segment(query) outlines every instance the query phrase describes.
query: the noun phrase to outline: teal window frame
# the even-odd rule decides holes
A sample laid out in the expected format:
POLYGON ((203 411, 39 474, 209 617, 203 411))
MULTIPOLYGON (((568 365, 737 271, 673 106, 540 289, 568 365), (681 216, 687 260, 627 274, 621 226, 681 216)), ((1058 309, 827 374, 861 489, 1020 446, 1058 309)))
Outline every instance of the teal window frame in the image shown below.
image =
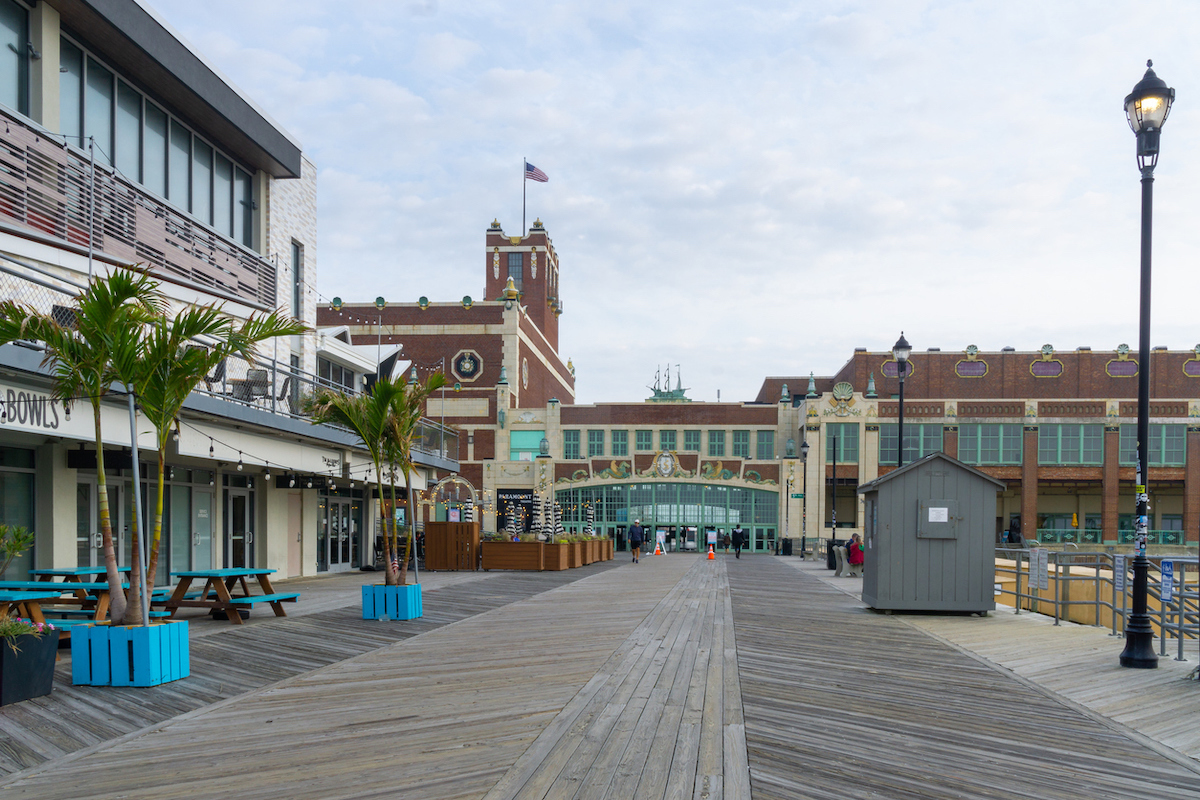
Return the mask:
POLYGON ((660 451, 677 451, 677 431, 673 430, 659 430, 660 451))
POLYGON ((635 450, 638 452, 649 452, 653 450, 653 430, 635 430, 635 450))
POLYGON ((825 426, 826 444, 826 461, 831 463, 834 459, 834 442, 836 436, 838 448, 836 463, 858 463, 859 457, 860 427, 858 423, 830 423, 825 426))
MULTIPOLYGON (((1161 423, 1150 423, 1149 428, 1149 448, 1148 457, 1150 466, 1186 466, 1186 452, 1187 424, 1161 423)), ((1136 450, 1137 428, 1136 424, 1121 424, 1119 436, 1119 463, 1123 466, 1136 466, 1136 450)))
POLYGON ((1023 451, 1023 426, 1019 423, 968 423, 959 425, 958 450, 958 459, 964 463, 975 465, 1018 465, 1022 463, 1023 451))
POLYGON ((747 430, 734 430, 732 433, 731 456, 737 458, 748 459, 750 454, 750 432, 747 430))
POLYGON ((708 430, 708 456, 714 458, 721 458, 725 457, 725 430, 708 430))
POLYGON ((1103 464, 1104 443, 1103 424, 1079 423, 1052 423, 1040 425, 1038 433, 1038 461, 1039 465, 1099 466, 1103 464))
MULTIPOLYGON (((932 453, 942 451, 944 435, 944 427, 938 423, 914 423, 905 425, 904 430, 905 445, 904 450, 904 463, 908 464, 932 453)), ((897 449, 898 423, 886 423, 880 425, 879 448, 879 464, 884 465, 897 465, 897 449)))
POLYGON ((604 456, 605 432, 603 429, 597 430, 592 428, 588 432, 588 458, 604 456))
POLYGON ((580 460, 581 456, 580 445, 580 430, 563 430, 563 456, 564 460, 580 460))
POLYGON ((628 441, 628 430, 611 430, 611 453, 613 457, 622 456, 629 456, 628 441))
POLYGON ((532 431, 528 430, 512 430, 509 437, 509 461, 532 461, 540 455, 541 440, 545 437, 545 432, 541 430, 532 431))
POLYGON ((771 430, 758 430, 756 438, 756 456, 757 460, 774 460, 775 456, 775 445, 774 441, 775 431, 771 430))
POLYGON ((684 430, 683 451, 692 452, 699 452, 701 448, 701 430, 684 430))

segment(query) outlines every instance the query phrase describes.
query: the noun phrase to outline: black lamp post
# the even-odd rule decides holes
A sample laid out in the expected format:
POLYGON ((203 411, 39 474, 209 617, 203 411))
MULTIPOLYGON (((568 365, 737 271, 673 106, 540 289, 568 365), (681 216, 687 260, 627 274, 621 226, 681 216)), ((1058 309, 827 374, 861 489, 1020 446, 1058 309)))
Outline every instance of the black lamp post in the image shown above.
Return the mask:
POLYGON ((897 364, 899 381, 898 438, 897 468, 904 465, 904 433, 903 429, 904 421, 904 383, 907 370, 907 365, 911 350, 911 346, 907 341, 902 332, 900 337, 892 348, 892 353, 897 364))
POLYGON ((1149 523, 1148 476, 1151 268, 1153 172, 1157 162, 1161 127, 1165 122, 1174 100, 1175 92, 1151 70, 1152 62, 1148 61, 1146 74, 1125 99, 1127 119, 1136 136, 1137 158, 1142 184, 1138 392, 1136 499, 1135 528, 1135 556, 1133 560, 1132 611, 1125 625, 1125 646, 1120 658, 1121 667, 1155 669, 1158 659, 1153 647, 1154 636, 1147 610, 1148 562, 1145 554, 1149 523))
POLYGON ((834 549, 837 545, 837 523, 836 516, 837 482, 838 437, 836 435, 831 438, 832 448, 832 462, 833 468, 831 518, 831 538, 828 542, 826 555, 827 569, 836 570, 836 554, 834 549))
POLYGON ((804 437, 804 432, 802 428, 801 435, 800 455, 802 462, 802 526, 801 549, 800 555, 802 559, 804 558, 806 543, 806 528, 807 478, 807 458, 810 448, 804 437))

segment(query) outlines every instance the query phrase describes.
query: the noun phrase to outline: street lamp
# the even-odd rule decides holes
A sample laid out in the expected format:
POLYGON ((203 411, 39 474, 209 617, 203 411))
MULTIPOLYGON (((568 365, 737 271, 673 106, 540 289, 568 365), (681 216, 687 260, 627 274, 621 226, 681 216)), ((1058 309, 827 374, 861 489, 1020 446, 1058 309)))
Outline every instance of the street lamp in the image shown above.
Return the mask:
POLYGON ((1125 646, 1119 660, 1122 667, 1150 669, 1157 667, 1158 658, 1153 649, 1153 632, 1147 611, 1148 563, 1146 556, 1149 508, 1148 493, 1148 451, 1149 429, 1151 261, 1153 172, 1157 162, 1161 129, 1173 104, 1175 92, 1153 72, 1151 61, 1147 61, 1147 71, 1124 101, 1128 121, 1136 137, 1138 166, 1142 176, 1140 294, 1138 382, 1137 452, 1135 534, 1135 555, 1133 561, 1132 611, 1125 625, 1125 646))
POLYGON ((803 560, 806 549, 806 526, 807 468, 807 458, 810 447, 805 438, 802 430, 802 442, 800 446, 800 455, 802 463, 803 472, 802 477, 802 526, 801 549, 801 558, 803 560))
POLYGON ((911 350, 911 346, 907 341, 902 333, 892 349, 893 356, 897 364, 899 381, 898 438, 897 468, 904 465, 904 441, 903 437, 904 411, 904 383, 907 370, 907 365, 911 350))
POLYGON ((833 475, 832 486, 831 525, 831 539, 827 542, 826 559, 827 569, 836 570, 836 554, 834 549, 837 545, 837 524, 836 517, 837 483, 838 438, 835 434, 831 439, 832 449, 832 471, 833 475))

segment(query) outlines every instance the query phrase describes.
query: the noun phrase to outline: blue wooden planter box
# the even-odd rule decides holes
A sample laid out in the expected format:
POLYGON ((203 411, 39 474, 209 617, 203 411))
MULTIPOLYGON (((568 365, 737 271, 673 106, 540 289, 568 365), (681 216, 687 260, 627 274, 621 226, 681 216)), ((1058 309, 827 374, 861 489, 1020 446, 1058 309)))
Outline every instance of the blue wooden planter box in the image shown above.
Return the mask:
POLYGON ((127 686, 147 687, 177 680, 191 675, 187 620, 153 623, 149 626, 112 626, 107 623, 74 627, 71 635, 72 665, 72 680, 75 685, 127 686))
POLYGON ((362 586, 363 619, 381 619, 385 617, 394 620, 407 620, 421 617, 423 612, 421 584, 400 586, 366 585, 362 586))

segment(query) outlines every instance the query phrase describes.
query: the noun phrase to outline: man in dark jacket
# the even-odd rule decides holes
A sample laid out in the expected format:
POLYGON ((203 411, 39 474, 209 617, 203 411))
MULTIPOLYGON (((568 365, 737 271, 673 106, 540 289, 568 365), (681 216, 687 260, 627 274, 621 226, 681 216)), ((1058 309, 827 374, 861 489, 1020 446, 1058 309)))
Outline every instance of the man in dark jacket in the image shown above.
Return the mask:
POLYGON ((735 527, 732 532, 731 537, 732 544, 734 549, 736 558, 740 558, 740 551, 745 541, 745 535, 739 523, 735 527))
POLYGON ((639 559, 640 549, 644 540, 644 529, 640 524, 640 520, 635 520, 635 524, 629 528, 628 535, 628 539, 632 553, 632 563, 638 563, 639 559))

